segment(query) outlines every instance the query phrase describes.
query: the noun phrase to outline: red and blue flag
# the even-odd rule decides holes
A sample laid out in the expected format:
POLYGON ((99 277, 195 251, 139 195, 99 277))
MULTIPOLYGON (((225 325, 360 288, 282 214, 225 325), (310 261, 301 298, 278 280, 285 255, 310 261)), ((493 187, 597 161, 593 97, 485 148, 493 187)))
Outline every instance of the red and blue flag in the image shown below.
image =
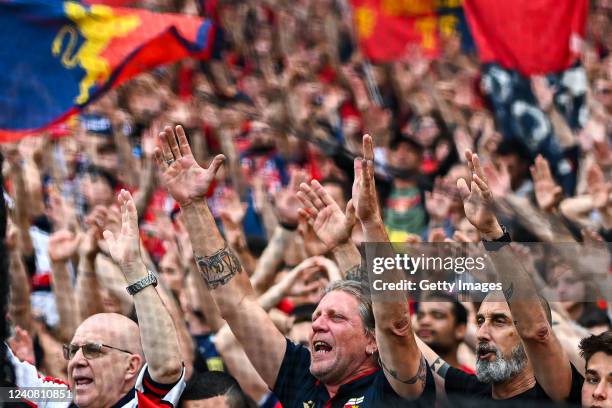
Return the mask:
POLYGON ((145 71, 189 56, 201 59, 210 59, 214 47, 215 27, 209 20, 184 15, 155 13, 134 8, 118 8, 76 1, 50 0, 0 0, 0 128, 0 142, 15 140, 59 122, 81 109, 106 91, 145 71))

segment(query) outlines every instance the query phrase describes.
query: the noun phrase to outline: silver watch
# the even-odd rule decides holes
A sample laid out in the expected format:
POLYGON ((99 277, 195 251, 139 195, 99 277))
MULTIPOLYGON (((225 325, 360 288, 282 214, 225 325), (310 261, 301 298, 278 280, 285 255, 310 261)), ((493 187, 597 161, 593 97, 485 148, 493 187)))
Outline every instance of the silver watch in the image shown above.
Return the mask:
POLYGON ((148 275, 140 279, 126 288, 130 295, 134 295, 150 285, 157 286, 157 278, 153 272, 148 271, 148 275))

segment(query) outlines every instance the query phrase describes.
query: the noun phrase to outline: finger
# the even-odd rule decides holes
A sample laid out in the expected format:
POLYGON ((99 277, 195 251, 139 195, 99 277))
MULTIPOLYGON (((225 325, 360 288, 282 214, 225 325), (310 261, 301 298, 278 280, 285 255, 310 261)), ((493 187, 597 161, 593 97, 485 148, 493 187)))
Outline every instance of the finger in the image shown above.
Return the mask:
POLYGON ((459 178, 457 181, 457 186, 459 193, 460 196, 462 200, 466 200, 469 196, 470 194, 470 190, 466 181, 464 178, 459 178))
POLYGON ((154 154, 158 167, 163 171, 167 170, 169 166, 168 165, 164 160, 162 151, 159 147, 155 147, 154 154))
POLYGON ((327 191, 317 180, 313 180, 311 184, 313 185, 315 191, 326 206, 332 206, 337 205, 333 198, 331 196, 327 191))
POLYGON ((374 160, 374 154, 372 137, 368 134, 367 134, 363 136, 363 156, 365 160, 374 160))
POLYGON ((473 154, 471 150, 470 149, 466 149, 464 153, 464 155, 467 161, 468 166, 470 170, 470 172, 473 172, 474 169, 472 161, 473 154))
POLYGON ((535 182, 539 181, 539 174, 537 170, 535 165, 533 165, 529 167, 529 168, 533 181, 535 182))
POLYGON ((472 181, 477 185, 479 190, 484 194, 488 193, 490 190, 487 184, 477 175, 475 175, 472 181))
POLYGON ((178 125, 180 126, 176 126, 176 133, 178 137, 178 140, 179 150, 182 156, 186 156, 192 154, 188 140, 184 130, 182 126, 178 125))
POLYGON ((103 230, 103 236, 106 242, 108 243, 109 247, 113 247, 116 241, 113 233, 109 230, 105 230, 104 232, 103 230))
POLYGON ((297 191, 300 185, 300 183, 298 171, 292 171, 290 177, 290 181, 289 179, 288 187, 289 191, 293 191, 293 192, 297 191))
POLYGON ((306 193, 308 198, 317 210, 321 210, 325 208, 325 206, 322 201, 317 194, 310 186, 306 185, 307 186, 301 190, 306 193))
POLYGON ((133 198, 128 190, 124 190, 124 195, 126 198, 126 210, 128 222, 128 226, 132 229, 132 233, 133 232, 138 230, 137 219, 137 212, 133 198))
POLYGON ((223 164, 225 160, 225 156, 221 154, 220 154, 216 156, 215 157, 212 162, 208 169, 209 172, 212 172, 213 175, 216 175, 217 172, 223 164))
POLYGON ((370 189, 373 189, 374 185, 374 165, 372 160, 367 160, 365 164, 364 186, 367 188, 369 193, 371 194, 374 192, 370 189))
POLYGON ((169 130, 165 132, 166 138, 174 159, 177 160, 181 157, 176 136, 174 130, 169 127, 168 128, 169 130))
POLYGON ((488 181, 487 180, 481 165, 480 160, 477 154, 473 154, 472 157, 472 161, 474 168, 474 172, 480 179, 486 183, 488 181))
POLYGON ((159 133, 158 139, 159 147, 161 148, 163 159, 166 163, 167 162, 175 159, 170 148, 168 140, 171 137, 166 135, 169 133, 172 134, 172 130, 168 125, 163 131, 159 133))
POLYGON ((350 199, 347 204, 345 213, 347 220, 348 225, 354 225, 356 222, 356 217, 355 208, 353 204, 353 200, 351 199, 350 199))
POLYGON ((315 215, 319 212, 318 211, 317 209, 309 198, 303 191, 300 191, 295 194, 303 205, 304 210, 308 213, 309 216, 315 215))

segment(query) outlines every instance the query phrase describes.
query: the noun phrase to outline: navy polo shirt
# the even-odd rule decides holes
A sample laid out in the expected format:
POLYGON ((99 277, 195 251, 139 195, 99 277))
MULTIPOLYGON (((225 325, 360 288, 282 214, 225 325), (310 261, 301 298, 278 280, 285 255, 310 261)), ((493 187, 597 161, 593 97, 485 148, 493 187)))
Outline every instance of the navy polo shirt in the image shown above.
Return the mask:
POLYGON ((397 395, 390 385, 381 369, 374 370, 340 387, 337 394, 331 400, 325 386, 316 379, 309 371, 311 359, 310 351, 304 346, 295 344, 287 339, 287 347, 273 392, 278 398, 284 408, 337 408, 352 407, 359 408, 382 407, 432 407, 435 401, 435 386, 433 376, 428 365, 425 389, 418 400, 406 400, 397 395))

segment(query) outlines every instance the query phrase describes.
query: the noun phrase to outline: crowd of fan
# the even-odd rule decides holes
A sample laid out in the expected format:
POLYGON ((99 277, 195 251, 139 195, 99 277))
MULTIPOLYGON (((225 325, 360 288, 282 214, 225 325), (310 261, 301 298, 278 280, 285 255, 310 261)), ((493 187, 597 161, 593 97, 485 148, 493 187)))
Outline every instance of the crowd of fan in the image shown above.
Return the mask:
MULTIPOLYGON (((192 14, 209 13, 225 30, 217 52, 222 58, 206 63, 187 60, 142 75, 102 96, 73 121, 12 145, 0 145, 9 215, 5 244, 9 254, 11 336, 7 341, 16 376, 21 385, 71 386, 78 407, 109 407, 164 400, 173 406, 286 407, 434 405, 485 406, 494 400, 543 405, 559 403, 612 407, 612 342, 609 274, 612 221, 612 8, 607 1, 596 1, 589 18, 583 63, 589 79, 588 120, 577 133, 553 119, 553 127, 579 149, 576 192, 564 193, 542 156, 533 157, 517 140, 500 134, 479 88, 478 59, 461 51, 456 35, 445 36, 442 57, 430 62, 414 48, 405 59, 385 65, 369 65, 356 49, 349 10, 342 1, 219 1, 213 12, 194 1, 142 1, 144 7, 192 14), (423 293, 419 299, 404 292, 381 299, 368 295, 369 280, 361 245, 365 242, 397 242, 424 249, 424 244, 470 243, 489 252, 494 266, 491 273, 506 289, 476 300, 441 291, 423 293), (160 281, 130 296, 125 287, 147 277, 151 270, 160 281)), ((553 90, 534 78, 534 92, 543 111, 554 116, 553 90)), ((386 279, 398 281, 392 270, 386 279)))

